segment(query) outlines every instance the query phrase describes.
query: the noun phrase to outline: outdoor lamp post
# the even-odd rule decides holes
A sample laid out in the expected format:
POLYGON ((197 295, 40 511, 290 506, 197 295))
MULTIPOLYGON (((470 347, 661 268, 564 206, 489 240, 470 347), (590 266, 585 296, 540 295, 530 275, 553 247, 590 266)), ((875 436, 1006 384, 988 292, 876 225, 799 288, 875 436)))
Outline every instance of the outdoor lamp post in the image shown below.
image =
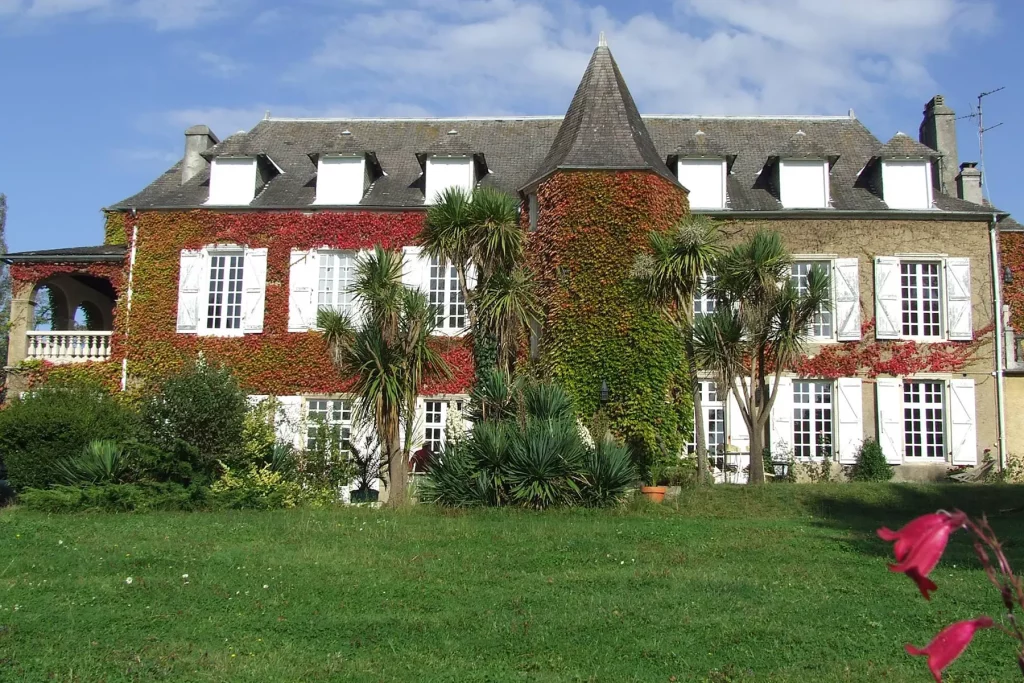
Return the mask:
POLYGON ((609 389, 606 381, 602 380, 602 383, 600 391, 600 403, 603 407, 608 403, 609 399, 609 389))

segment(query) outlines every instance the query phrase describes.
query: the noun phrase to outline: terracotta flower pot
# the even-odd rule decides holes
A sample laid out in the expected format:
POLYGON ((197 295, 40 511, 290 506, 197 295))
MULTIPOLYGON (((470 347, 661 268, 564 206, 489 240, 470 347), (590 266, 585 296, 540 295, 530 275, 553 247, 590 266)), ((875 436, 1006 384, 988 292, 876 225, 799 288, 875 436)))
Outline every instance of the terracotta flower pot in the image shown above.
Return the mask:
POLYGON ((655 503, 662 503, 668 488, 667 486, 643 486, 640 490, 642 494, 646 496, 650 500, 655 503))

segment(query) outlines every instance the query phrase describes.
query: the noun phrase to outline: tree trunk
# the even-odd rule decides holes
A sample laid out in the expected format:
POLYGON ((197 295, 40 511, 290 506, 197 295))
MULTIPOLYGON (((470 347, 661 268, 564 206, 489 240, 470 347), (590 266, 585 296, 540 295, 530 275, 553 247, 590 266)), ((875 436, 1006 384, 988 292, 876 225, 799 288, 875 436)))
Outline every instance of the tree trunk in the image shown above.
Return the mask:
POLYGON ((757 485, 765 483, 765 477, 762 454, 764 441, 763 437, 764 431, 757 423, 757 420, 753 420, 754 424, 754 428, 750 430, 750 462, 748 479, 748 483, 757 485))
POLYGON ((705 427, 703 420, 702 394, 696 366, 694 350, 692 339, 687 338, 684 347, 687 362, 695 419, 695 440, 697 459, 697 486, 704 486, 707 482, 708 465, 707 456, 705 427))
POLYGON ((388 469, 389 491, 388 506, 394 508, 402 507, 407 504, 408 482, 408 464, 397 435, 390 442, 388 457, 388 469))
POLYGON ((765 422, 762 418, 768 406, 764 376, 764 351, 762 347, 758 352, 757 365, 751 379, 754 396, 754 408, 751 412, 750 439, 750 459, 748 483, 753 484, 765 484, 765 476, 763 458, 765 422))

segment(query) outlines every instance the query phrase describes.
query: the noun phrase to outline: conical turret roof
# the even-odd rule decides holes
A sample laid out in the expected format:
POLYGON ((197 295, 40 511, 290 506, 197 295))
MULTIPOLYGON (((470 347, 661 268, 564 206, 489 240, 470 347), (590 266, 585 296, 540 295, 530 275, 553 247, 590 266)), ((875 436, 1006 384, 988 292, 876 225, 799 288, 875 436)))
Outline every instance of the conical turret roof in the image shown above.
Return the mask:
POLYGON ((602 43, 594 52, 555 139, 545 159, 526 187, 533 185, 559 169, 651 170, 678 186, 678 182, 659 155, 609 48, 602 43))

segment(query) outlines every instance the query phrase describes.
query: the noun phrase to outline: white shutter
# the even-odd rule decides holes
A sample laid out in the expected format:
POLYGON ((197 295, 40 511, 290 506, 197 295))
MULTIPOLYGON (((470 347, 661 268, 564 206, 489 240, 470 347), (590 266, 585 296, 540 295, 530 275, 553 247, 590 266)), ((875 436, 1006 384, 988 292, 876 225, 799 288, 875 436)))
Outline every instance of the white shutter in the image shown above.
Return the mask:
POLYGON ((304 251, 292 250, 290 254, 289 285, 289 311, 288 330, 292 332, 306 331, 315 327, 317 294, 316 289, 318 273, 318 262, 316 250, 304 251))
POLYGON ((788 377, 781 377, 779 383, 771 412, 771 437, 768 445, 774 455, 781 452, 788 452, 792 451, 793 435, 792 419, 793 415, 793 379, 788 377))
POLYGON ((858 378, 839 378, 836 383, 836 407, 838 415, 836 442, 839 463, 852 464, 856 462, 856 455, 863 441, 863 409, 862 380, 858 378))
POLYGON ((952 461, 954 464, 977 465, 977 441, 975 407, 975 381, 971 379, 954 379, 949 382, 949 425, 952 461))
POLYGON ((266 287, 267 263, 267 248, 245 248, 243 274, 243 333, 258 333, 263 331, 266 287))
POLYGON ((877 378, 876 383, 876 409, 878 417, 878 426, 879 442, 888 463, 897 465, 902 463, 903 449, 903 421, 902 380, 895 378, 877 378))
POLYGON ((422 248, 418 246, 405 246, 403 250, 403 267, 402 282, 408 287, 420 289, 423 293, 429 295, 430 257, 422 253, 422 248))
POLYGON ((835 260, 833 271, 833 287, 835 295, 835 316, 838 341, 857 341, 861 339, 859 278, 858 258, 840 258, 835 260))
POLYGON ((200 310, 200 292, 206 260, 204 252, 198 251, 182 250, 180 257, 180 263, 177 316, 177 333, 194 333, 198 332, 200 310))
POLYGON ((735 390, 729 391, 729 398, 727 412, 727 443, 731 445, 737 450, 742 453, 748 453, 750 449, 750 440, 749 433, 738 402, 735 390))
POLYGON ((899 339, 902 327, 902 314, 900 292, 900 259, 891 257, 875 257, 875 322, 876 326, 875 333, 877 339, 899 339))
POLYGON ((304 434, 305 412, 305 399, 300 396, 282 396, 277 398, 278 405, 275 420, 275 433, 278 441, 289 444, 298 449, 304 448, 305 444, 304 434))
POLYGON ((946 326, 948 338, 952 340, 972 340, 973 336, 971 291, 970 264, 970 258, 947 258, 945 262, 946 288, 946 326))

